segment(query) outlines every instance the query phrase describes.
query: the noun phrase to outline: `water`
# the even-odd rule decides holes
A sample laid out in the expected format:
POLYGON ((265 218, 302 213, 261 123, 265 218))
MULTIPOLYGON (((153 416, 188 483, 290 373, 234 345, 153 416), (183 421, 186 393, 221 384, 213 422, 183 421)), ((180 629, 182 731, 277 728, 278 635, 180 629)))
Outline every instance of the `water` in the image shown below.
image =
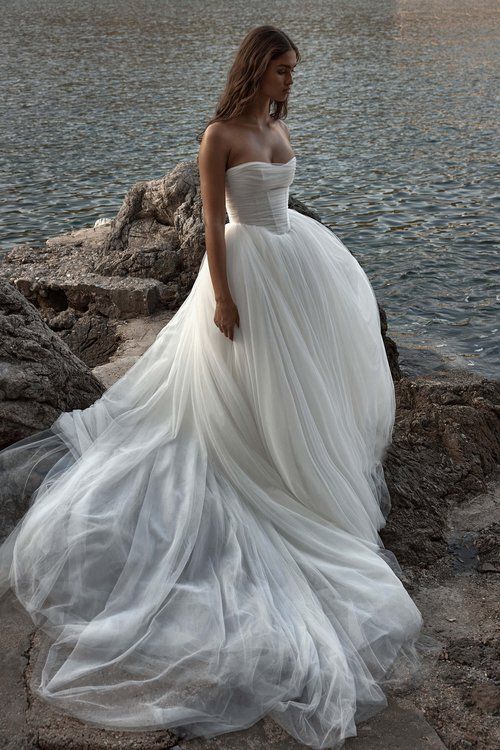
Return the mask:
POLYGON ((498 378, 499 358, 498 201, 498 92, 499 6, 494 0, 374 0, 258 2, 135 1, 3 0, 0 68, 3 93, 0 110, 2 136, 0 192, 1 253, 20 242, 39 243, 51 236, 115 215, 128 188, 136 181, 161 177, 181 160, 197 157, 196 133, 212 113, 238 42, 249 28, 264 22, 279 25, 296 41, 304 57, 296 70, 287 119, 298 164, 292 192, 316 208, 364 267, 388 316, 390 333, 401 347, 424 347, 440 353, 449 363, 498 378))

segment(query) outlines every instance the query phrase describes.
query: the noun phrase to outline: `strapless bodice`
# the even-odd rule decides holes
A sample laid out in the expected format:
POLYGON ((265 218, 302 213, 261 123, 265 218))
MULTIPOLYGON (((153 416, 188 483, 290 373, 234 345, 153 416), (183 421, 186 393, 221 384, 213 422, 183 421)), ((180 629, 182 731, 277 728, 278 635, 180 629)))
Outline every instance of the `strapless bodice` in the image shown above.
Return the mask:
POLYGON ((276 163, 257 161, 244 162, 226 170, 226 207, 230 223, 236 223, 256 225, 265 227, 274 233, 287 233, 290 229, 290 222, 288 212, 289 188, 293 181, 296 163, 295 155, 286 163, 276 163))

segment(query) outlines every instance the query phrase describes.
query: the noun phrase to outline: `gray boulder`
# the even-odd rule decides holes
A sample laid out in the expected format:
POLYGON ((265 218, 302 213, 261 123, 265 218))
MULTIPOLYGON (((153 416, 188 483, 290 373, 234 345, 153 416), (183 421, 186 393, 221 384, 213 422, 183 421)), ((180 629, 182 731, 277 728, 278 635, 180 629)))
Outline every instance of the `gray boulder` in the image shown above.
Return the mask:
POLYGON ((48 427, 62 412, 89 406, 104 392, 104 387, 81 360, 71 351, 58 334, 53 331, 43 322, 38 311, 13 285, 0 280, 0 449, 35 432, 48 427))

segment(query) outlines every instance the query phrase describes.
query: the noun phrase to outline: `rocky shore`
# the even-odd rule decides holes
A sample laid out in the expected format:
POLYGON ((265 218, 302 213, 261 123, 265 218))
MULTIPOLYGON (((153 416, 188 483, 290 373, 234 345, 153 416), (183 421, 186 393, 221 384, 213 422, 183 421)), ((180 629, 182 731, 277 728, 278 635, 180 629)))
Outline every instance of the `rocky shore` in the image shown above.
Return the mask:
MULTIPOLYGON (((500 640, 498 634, 499 529, 500 383, 465 371, 438 367, 430 374, 413 375, 401 369, 397 344, 392 338, 384 310, 379 305, 381 329, 396 389, 397 411, 393 440, 384 463, 393 508, 381 535, 385 545, 395 553, 405 573, 404 582, 424 615, 428 631, 446 644, 429 680, 418 690, 391 700, 388 710, 359 727, 359 737, 346 741, 346 748, 373 750, 440 748, 458 750, 500 747, 500 640)), ((115 219, 50 239, 41 247, 18 245, 0 263, 0 448, 50 425, 61 412, 90 405, 143 354, 189 293, 205 250, 198 171, 195 162, 182 162, 161 180, 137 183, 129 190, 115 219)), ((267 718, 248 730, 207 742, 180 742, 171 732, 139 733, 106 732, 54 713, 29 689, 35 657, 43 643, 30 620, 11 597, 2 603, 2 656, 5 667, 0 683, 0 695, 6 709, 0 723, 0 746, 7 748, 203 748, 269 748, 293 750, 297 745, 267 718)), ((0 513, 0 535, 5 536, 22 512, 22 503, 7 503, 0 513)), ((315 212, 292 196, 289 206, 320 220, 315 212)))

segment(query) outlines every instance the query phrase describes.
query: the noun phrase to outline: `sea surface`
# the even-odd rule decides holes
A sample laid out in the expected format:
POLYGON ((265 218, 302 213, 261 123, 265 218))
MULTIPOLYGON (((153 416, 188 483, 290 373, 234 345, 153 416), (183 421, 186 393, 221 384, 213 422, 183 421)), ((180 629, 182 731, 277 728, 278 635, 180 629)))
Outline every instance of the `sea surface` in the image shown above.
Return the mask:
POLYGON ((264 2, 174 0, 3 0, 1 29, 0 174, 0 255, 17 243, 42 244, 46 238, 115 215, 128 188, 136 181, 161 177, 180 161, 197 157, 196 134, 212 114, 238 43, 249 28, 267 22, 283 28, 299 47, 302 57, 296 69, 287 119, 298 164, 292 193, 312 205, 362 264, 388 317, 389 332, 404 354, 406 347, 427 371, 436 368, 441 360, 494 378, 500 375, 498 212, 499 201, 498 124, 500 5, 492 0, 352 0, 264 2))

